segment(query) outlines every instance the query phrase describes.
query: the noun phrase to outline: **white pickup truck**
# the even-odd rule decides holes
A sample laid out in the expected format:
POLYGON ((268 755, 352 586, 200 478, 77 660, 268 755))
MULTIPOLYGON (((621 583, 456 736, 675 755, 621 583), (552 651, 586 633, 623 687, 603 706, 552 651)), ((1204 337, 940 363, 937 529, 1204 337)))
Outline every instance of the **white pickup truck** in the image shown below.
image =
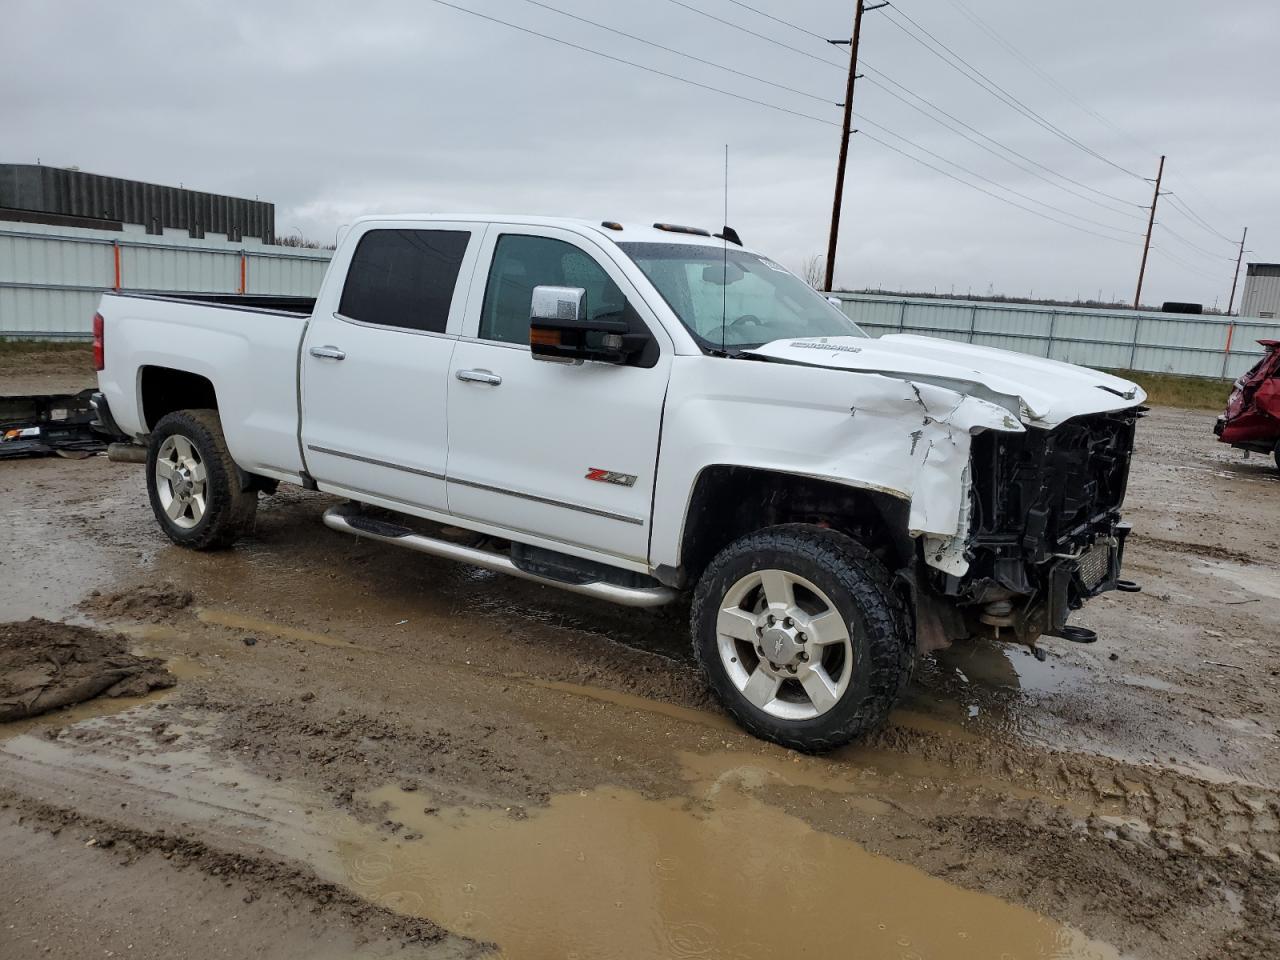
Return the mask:
POLYGON ((146 480, 154 515, 173 542, 197 549, 225 547, 252 529, 258 497, 285 481, 348 498, 324 515, 335 530, 496 570, 622 604, 655 607, 690 590, 693 649, 715 694, 744 728, 803 751, 833 748, 882 722, 904 688, 917 654, 984 633, 1034 644, 1043 633, 1088 642, 1093 634, 1066 621, 1087 598, 1118 586, 1126 526, 1119 519, 1143 392, 1132 383, 1090 369, 1005 351, 916 336, 869 338, 835 306, 776 263, 743 247, 734 231, 500 216, 394 216, 354 223, 339 246, 315 302, 105 294, 95 320, 102 422, 148 446, 146 480))

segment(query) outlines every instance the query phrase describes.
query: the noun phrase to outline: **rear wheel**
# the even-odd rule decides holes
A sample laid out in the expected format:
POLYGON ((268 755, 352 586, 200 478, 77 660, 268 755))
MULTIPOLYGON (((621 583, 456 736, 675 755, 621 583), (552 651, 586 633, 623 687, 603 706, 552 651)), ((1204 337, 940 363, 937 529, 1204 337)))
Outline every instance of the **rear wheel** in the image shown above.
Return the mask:
POLYGON ((820 752, 844 744, 883 723, 908 681, 914 661, 904 612, 889 586, 889 573, 873 555, 850 537, 824 528, 799 524, 770 528, 744 537, 724 549, 707 568, 696 590, 691 617, 694 651, 715 694, 729 712, 751 733, 795 749, 820 752))
POLYGON ((153 512, 165 533, 177 544, 200 550, 226 547, 252 529, 256 514, 257 491, 241 489, 240 475, 226 445, 217 411, 205 409, 176 411, 162 418, 151 435, 147 458, 147 487, 153 512))

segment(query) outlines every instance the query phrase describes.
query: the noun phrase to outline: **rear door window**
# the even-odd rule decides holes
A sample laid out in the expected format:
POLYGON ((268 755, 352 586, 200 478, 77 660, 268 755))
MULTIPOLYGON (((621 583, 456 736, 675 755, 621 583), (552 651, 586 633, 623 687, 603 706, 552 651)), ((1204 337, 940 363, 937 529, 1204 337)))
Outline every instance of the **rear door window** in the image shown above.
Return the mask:
POLYGON ((349 267, 338 312, 346 318, 367 323, 435 333, 445 332, 460 267, 471 235, 465 231, 404 229, 369 230, 360 240, 349 267))

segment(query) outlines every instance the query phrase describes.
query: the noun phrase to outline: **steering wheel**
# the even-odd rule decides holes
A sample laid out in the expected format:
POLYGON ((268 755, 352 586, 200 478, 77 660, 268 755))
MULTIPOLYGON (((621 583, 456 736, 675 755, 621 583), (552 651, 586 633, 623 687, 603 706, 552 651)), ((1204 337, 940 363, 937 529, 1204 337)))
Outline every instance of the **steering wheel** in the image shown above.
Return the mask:
POLYGON ((765 323, 756 316, 751 314, 743 314, 729 324, 729 329, 734 329, 743 326, 743 327, 751 325, 761 326, 765 323))

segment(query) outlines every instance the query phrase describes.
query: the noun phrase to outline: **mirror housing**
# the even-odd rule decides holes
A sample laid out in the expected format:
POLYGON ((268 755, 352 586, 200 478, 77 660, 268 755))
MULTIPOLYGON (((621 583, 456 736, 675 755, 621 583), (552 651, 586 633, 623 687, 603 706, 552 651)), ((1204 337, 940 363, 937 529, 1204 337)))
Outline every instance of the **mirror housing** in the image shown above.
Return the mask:
POLYGON ((536 359, 578 363, 588 360, 618 364, 624 364, 643 349, 649 337, 631 333, 629 324, 623 320, 587 319, 587 300, 585 288, 545 285, 535 287, 531 299, 530 336, 531 353, 536 359))

